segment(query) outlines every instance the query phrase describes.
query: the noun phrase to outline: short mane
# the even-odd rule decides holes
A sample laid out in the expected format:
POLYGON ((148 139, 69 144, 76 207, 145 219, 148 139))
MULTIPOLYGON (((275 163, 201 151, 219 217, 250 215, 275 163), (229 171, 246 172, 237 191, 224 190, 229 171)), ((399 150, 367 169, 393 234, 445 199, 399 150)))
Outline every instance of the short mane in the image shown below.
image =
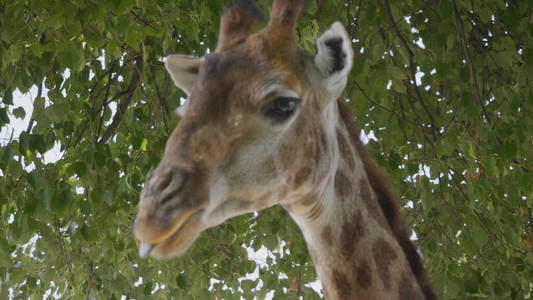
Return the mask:
POLYGON ((351 110, 348 104, 339 99, 337 102, 341 120, 345 125, 353 142, 354 142, 357 151, 363 162, 365 171, 367 175, 372 188, 377 197, 381 209, 390 228, 402 249, 407 259, 421 289, 427 300, 438 299, 430 283, 426 272, 421 262, 421 259, 414 245, 408 235, 403 221, 399 212, 399 202, 387 188, 382 176, 360 139, 360 131, 355 125, 351 116, 351 110))

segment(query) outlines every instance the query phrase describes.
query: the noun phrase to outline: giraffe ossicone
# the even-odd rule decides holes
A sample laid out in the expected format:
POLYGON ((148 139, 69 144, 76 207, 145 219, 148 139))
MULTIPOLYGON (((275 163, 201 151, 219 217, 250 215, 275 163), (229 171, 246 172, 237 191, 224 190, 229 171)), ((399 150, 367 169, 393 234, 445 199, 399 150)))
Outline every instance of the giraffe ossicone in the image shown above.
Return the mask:
POLYGON ((184 253, 204 230, 217 225, 232 217, 259 210, 278 204, 283 206, 301 229, 324 289, 327 299, 436 299, 416 249, 410 240, 399 214, 398 204, 386 187, 360 141, 346 104, 340 98, 352 66, 353 52, 350 38, 341 23, 335 22, 317 41, 317 54, 313 56, 298 48, 295 26, 306 0, 274 0, 269 25, 257 32, 252 31, 262 18, 262 14, 252 1, 241 0, 226 9, 222 16, 218 43, 215 51, 202 58, 179 55, 167 56, 165 65, 175 85, 187 94, 186 109, 182 110, 182 119, 169 137, 161 163, 147 177, 141 196, 134 226, 134 235, 140 243, 139 252, 142 257, 168 258, 184 253))

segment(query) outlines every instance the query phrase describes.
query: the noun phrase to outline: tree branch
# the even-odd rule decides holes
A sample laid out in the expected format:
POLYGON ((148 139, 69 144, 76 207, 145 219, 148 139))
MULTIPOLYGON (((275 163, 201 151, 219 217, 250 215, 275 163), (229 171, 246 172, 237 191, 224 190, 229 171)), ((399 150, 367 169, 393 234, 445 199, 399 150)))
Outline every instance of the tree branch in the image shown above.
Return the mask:
POLYGON ((457 31, 459 35, 461 47, 463 51, 463 54, 468 65, 470 78, 470 83, 474 97, 480 106, 482 111, 483 115, 490 126, 491 121, 485 108, 479 86, 476 76, 476 68, 471 56, 468 50, 466 38, 463 23, 459 14, 459 11, 455 0, 452 1, 455 20, 455 26, 457 31))
POLYGON ((150 64, 150 73, 152 80, 153 81, 156 93, 163 115, 163 119, 166 131, 168 132, 167 118, 170 117, 170 113, 166 103, 165 97, 161 94, 160 90, 155 77, 155 71, 152 64, 151 66, 150 64))
POLYGON ((125 91, 120 92, 116 97, 123 100, 117 105, 117 110, 114 117, 112 123, 108 127, 102 136, 99 142, 102 143, 106 143, 114 134, 119 125, 122 120, 127 109, 133 97, 135 91, 139 84, 140 80, 140 76, 139 74, 142 67, 142 57, 138 57, 136 61, 135 66, 135 70, 132 76, 130 83, 125 91))
POLYGON ((411 79, 413 83, 413 89, 415 93, 416 97, 415 98, 420 104, 427 115, 431 124, 431 132, 435 141, 436 139, 436 131, 435 133, 436 124, 430 110, 425 103, 421 94, 416 84, 416 70, 414 60, 414 54, 407 41, 401 32, 392 14, 392 11, 388 0, 384 0, 384 6, 390 21, 402 45, 406 50, 408 54, 408 62, 410 71, 411 79))
POLYGON ((158 28, 154 25, 142 18, 132 10, 130 12, 135 18, 146 26, 148 26, 154 29, 159 30, 159 28, 158 28))
POLYGON ((321 17, 322 9, 321 9, 325 1, 323 0, 317 0, 317 8, 314 17, 317 22, 319 22, 321 17))
POLYGON ((120 76, 120 72, 116 72, 118 73, 113 77, 113 73, 115 66, 116 68, 117 63, 118 62, 114 61, 110 68, 109 72, 108 73, 108 82, 105 87, 105 91, 102 103, 100 110, 100 119, 99 124, 96 135, 95 136, 95 141, 98 141, 97 140, 100 135, 101 129, 103 125, 105 110, 106 105, 109 103, 107 100, 111 86, 118 78, 120 76))
MULTIPOLYGON (((105 72, 97 78, 94 79, 94 83, 90 89, 89 97, 89 101, 94 107, 101 92, 104 90, 108 91, 113 78, 112 75, 117 64, 117 60, 114 60, 111 64, 110 68, 105 72), (95 89, 98 84, 105 76, 109 76, 109 79, 106 85, 101 89, 99 89, 95 94, 95 89)), ((88 127, 89 121, 91 119, 87 115, 85 120, 73 145, 75 147, 80 143, 85 132, 88 127)), ((106 99, 104 98, 102 107, 106 104, 106 99)), ((116 79, 120 74, 120 72, 117 72, 116 79)), ((70 144, 70 140, 66 147, 69 148, 70 144)), ((97 114, 101 111, 99 110, 96 114, 97 114)))

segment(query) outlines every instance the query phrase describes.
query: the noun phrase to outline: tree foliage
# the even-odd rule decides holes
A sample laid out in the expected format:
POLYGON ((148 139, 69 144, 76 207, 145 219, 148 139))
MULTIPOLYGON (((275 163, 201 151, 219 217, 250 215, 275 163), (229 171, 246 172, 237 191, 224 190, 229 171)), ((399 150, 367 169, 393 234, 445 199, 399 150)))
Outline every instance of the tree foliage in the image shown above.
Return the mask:
MULTIPOLYGON (((184 95, 174 87, 162 64, 162 57, 174 53, 202 55, 215 47, 219 16, 228 1, 186 0, 154 1, 136 0, 0 1, 0 126, 4 132, 0 146, 0 299, 10 296, 38 298, 51 291, 65 298, 141 298, 210 299, 262 298, 273 291, 276 299, 320 298, 307 284, 317 277, 298 229, 280 207, 236 218, 204 233, 185 256, 169 261, 139 260, 131 226, 143 178, 159 162, 166 139, 176 122, 171 113, 184 95), (19 136, 10 136, 9 125, 16 119, 31 119, 19 136), (31 111, 13 96, 14 92, 28 93, 33 86, 31 111), (247 248, 270 250, 267 258, 259 260, 248 257, 247 248), (59 160, 51 162, 43 157, 54 145, 62 150, 59 160), (256 271, 259 276, 244 277, 256 271)), ((447 0, 363 1, 313 1, 299 24, 298 33, 302 47, 314 52, 314 38, 335 20, 343 22, 352 36, 356 57, 346 93, 361 129, 376 136, 367 146, 387 174, 392 187, 404 205, 403 213, 414 232, 436 290, 443 299, 530 299, 533 291, 532 135, 533 73, 533 2, 522 0, 447 0)), ((260 1, 260 5, 267 12, 271 1, 260 1)))

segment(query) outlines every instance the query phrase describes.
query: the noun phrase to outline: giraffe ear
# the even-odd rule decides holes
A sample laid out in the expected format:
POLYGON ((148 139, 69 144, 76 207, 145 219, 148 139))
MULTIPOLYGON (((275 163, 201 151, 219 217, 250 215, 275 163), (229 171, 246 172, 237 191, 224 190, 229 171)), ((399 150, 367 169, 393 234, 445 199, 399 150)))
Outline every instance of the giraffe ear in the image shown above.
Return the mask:
POLYGON ((198 75, 200 65, 201 65, 204 59, 202 58, 180 55, 175 55, 171 55, 166 57, 165 62, 165 66, 167 70, 171 76, 176 86, 184 91, 188 96, 198 75))
POLYGON ((316 65, 325 78, 325 83, 328 90, 335 99, 340 96, 346 85, 348 75, 352 67, 353 55, 353 50, 351 45, 351 41, 343 25, 339 22, 335 22, 327 31, 318 38, 317 43, 318 52, 314 60, 316 65))

